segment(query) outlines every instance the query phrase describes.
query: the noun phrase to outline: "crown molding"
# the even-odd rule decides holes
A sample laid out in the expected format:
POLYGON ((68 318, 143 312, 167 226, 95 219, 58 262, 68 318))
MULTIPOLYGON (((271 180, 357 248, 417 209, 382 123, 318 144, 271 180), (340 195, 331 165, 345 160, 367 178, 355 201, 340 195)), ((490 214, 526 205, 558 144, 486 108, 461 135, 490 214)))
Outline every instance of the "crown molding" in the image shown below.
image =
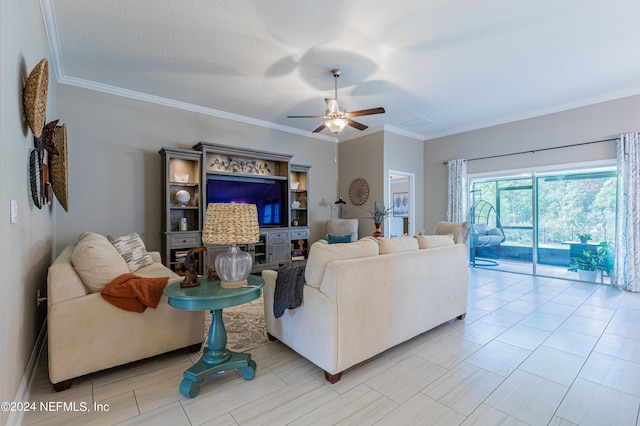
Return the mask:
POLYGON ((307 137, 336 143, 337 139, 334 137, 322 135, 316 133, 249 117, 183 102, 126 89, 77 78, 64 76, 58 79, 58 83, 128 98, 170 107, 243 123, 307 137))
POLYGON ((408 137, 423 142, 425 141, 424 135, 398 128, 394 126, 384 124, 382 129, 386 132, 392 133, 397 135, 402 136, 408 137))

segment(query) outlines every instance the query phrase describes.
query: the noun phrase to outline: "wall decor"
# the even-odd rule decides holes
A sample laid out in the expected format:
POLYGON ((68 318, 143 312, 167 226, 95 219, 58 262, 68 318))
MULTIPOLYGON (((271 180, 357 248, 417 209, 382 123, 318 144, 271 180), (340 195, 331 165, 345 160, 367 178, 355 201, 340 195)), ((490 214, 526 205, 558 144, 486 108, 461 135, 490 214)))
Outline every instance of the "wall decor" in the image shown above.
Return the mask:
POLYGON ((393 217, 408 217, 409 211, 409 201, 408 192, 404 192, 400 193, 393 193, 393 217))
POLYGON ((54 193, 64 210, 68 212, 68 170, 67 135, 66 126, 63 122, 62 126, 57 126, 57 130, 55 134, 54 141, 55 148, 58 154, 50 158, 50 175, 51 185, 54 193))
POLYGON ((45 57, 35 66, 28 76, 23 93, 23 107, 27 123, 33 134, 37 139, 41 136, 45 120, 48 89, 48 61, 45 57))
POLYGON ((355 205, 359 206, 363 204, 368 200, 369 194, 369 187, 368 183, 365 179, 361 178, 356 178, 350 184, 348 193, 350 201, 355 205))
POLYGON ((32 199, 36 207, 40 209, 42 208, 41 183, 41 175, 40 177, 42 160, 41 158, 42 152, 36 147, 31 150, 29 158, 29 168, 30 186, 32 199))
POLYGON ((275 163, 268 161, 257 159, 242 157, 234 157, 223 155, 212 155, 208 157, 208 171, 221 171, 225 172, 258 175, 269 176, 273 174, 273 170, 275 170, 275 163))

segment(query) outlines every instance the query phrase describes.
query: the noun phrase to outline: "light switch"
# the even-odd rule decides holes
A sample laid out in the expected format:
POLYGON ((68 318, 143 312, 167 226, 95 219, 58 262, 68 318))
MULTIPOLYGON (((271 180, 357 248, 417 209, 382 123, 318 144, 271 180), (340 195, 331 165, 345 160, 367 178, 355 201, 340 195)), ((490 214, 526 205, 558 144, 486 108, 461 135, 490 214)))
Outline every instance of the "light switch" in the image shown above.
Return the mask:
POLYGON ((18 217, 18 205, 16 200, 10 200, 10 223, 13 224, 17 223, 18 217))

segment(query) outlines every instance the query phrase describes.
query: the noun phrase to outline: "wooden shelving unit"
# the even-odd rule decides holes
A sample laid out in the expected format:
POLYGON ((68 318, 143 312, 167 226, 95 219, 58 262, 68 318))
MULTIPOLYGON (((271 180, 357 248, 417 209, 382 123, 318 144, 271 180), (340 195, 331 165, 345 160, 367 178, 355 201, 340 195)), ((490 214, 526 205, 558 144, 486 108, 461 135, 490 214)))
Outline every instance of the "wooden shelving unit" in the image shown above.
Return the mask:
POLYGON ((162 255, 164 264, 178 274, 182 273, 182 263, 185 253, 190 249, 201 245, 201 220, 202 216, 201 193, 201 153, 189 150, 164 148, 159 151, 163 161, 163 206, 162 255), (187 201, 181 198, 185 193, 189 196, 187 201))

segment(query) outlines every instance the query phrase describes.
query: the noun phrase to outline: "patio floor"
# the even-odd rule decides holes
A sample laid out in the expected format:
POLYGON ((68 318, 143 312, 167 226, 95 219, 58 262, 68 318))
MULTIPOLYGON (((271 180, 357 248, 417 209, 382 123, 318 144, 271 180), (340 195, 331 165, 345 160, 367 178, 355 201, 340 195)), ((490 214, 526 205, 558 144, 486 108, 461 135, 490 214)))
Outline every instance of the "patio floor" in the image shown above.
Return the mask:
MULTIPOLYGON (((480 268, 497 270, 524 274, 533 275, 533 264, 530 262, 501 259, 487 259, 476 256, 476 268, 480 268), (486 260, 498 262, 497 266, 482 266, 481 263, 486 260)), ((557 266, 542 264, 536 265, 536 275, 540 276, 558 278, 579 281, 578 273, 574 271, 570 271, 566 266, 557 266)), ((596 283, 601 284, 610 285, 610 277, 603 273, 598 275, 596 283)))

